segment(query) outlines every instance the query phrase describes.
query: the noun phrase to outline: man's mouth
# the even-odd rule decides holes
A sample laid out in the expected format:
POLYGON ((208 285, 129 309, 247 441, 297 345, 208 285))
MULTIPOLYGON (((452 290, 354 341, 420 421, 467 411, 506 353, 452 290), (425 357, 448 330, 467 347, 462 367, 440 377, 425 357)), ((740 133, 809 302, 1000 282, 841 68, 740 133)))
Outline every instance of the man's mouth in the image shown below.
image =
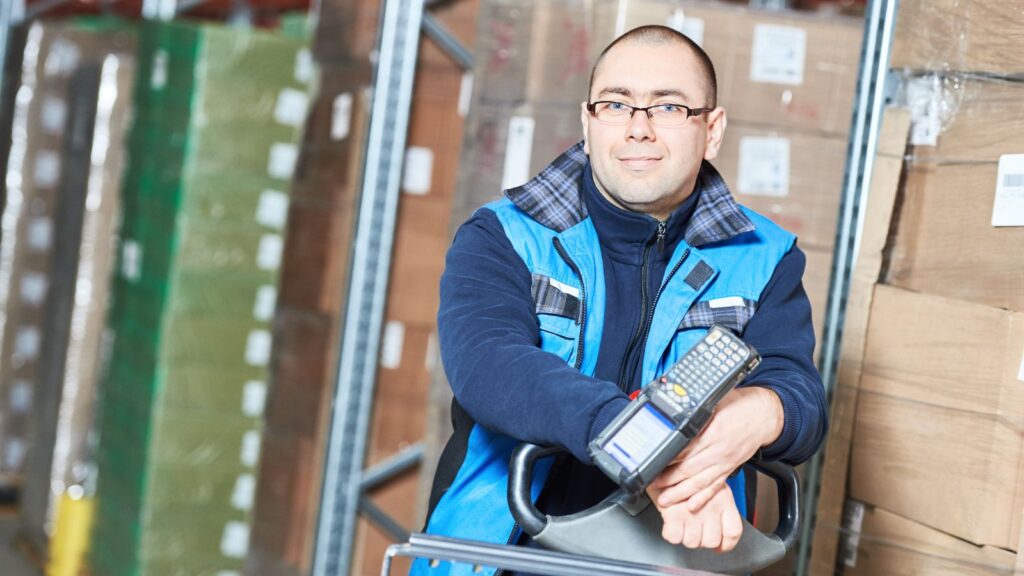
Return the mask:
POLYGON ((627 156, 619 158, 619 160, 627 169, 640 171, 648 169, 652 167, 660 161, 660 157, 648 156, 627 156))

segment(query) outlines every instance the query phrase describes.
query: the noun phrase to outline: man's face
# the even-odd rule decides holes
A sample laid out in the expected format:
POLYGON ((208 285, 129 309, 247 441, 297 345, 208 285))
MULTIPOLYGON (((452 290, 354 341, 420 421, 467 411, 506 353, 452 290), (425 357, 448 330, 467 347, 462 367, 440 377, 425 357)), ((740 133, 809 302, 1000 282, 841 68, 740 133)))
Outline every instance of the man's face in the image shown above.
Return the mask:
MULTIPOLYGON (((623 208, 664 219, 689 196, 693 190, 702 160, 716 157, 726 121, 724 111, 719 108, 702 116, 691 117, 681 127, 654 126, 644 112, 636 112, 627 125, 608 125, 591 116, 584 102, 581 116, 585 142, 585 151, 589 154, 597 187, 610 201, 623 208)), ((666 103, 681 104, 694 108, 707 107, 706 83, 697 59, 686 46, 674 43, 648 44, 641 42, 626 42, 611 49, 605 56, 596 73, 590 95, 590 101, 611 100, 642 107, 666 103)))

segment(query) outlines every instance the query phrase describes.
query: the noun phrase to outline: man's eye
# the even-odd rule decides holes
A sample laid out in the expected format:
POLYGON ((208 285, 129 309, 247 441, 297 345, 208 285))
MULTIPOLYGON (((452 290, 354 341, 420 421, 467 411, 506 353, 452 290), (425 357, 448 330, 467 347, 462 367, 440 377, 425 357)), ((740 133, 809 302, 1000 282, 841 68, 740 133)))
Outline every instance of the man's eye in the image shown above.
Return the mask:
POLYGON ((680 112, 682 109, 681 107, 673 104, 665 104, 658 107, 661 112, 668 113, 672 113, 672 114, 680 112))
POLYGON ((622 103, 616 102, 609 102, 607 106, 609 110, 614 111, 624 111, 629 107, 622 103))

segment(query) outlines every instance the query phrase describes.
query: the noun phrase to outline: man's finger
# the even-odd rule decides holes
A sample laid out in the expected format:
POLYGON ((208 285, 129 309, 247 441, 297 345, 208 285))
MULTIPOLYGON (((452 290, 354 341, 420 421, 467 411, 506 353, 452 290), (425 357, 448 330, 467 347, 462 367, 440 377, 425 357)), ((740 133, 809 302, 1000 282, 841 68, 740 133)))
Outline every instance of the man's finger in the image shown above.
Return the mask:
POLYGON ((722 544, 722 532, 721 517, 716 515, 703 523, 702 532, 701 548, 712 549, 718 549, 722 544))
POLYGON ((742 535, 743 529, 743 524, 737 509, 734 506, 725 510, 722 517, 722 541, 719 550, 722 552, 728 552, 734 549, 738 543, 742 535))
POLYGON ((691 513, 695 513, 700 510, 727 485, 723 480, 717 480, 695 494, 687 500, 686 505, 688 509, 691 513))
POLYGON ((703 530, 702 522, 695 519, 693 521, 687 522, 684 528, 684 533, 682 542, 683 546, 692 549, 700 548, 703 530))
POLYGON ((671 544, 678 545, 682 543, 684 532, 684 524, 675 518, 663 518, 664 522, 662 532, 662 536, 664 540, 671 544))
POLYGON ((709 468, 694 476, 686 479, 674 485, 666 487, 658 497, 658 502, 660 506, 665 507, 678 503, 682 503, 693 496, 697 493, 707 488, 720 479, 722 475, 716 468, 709 468))

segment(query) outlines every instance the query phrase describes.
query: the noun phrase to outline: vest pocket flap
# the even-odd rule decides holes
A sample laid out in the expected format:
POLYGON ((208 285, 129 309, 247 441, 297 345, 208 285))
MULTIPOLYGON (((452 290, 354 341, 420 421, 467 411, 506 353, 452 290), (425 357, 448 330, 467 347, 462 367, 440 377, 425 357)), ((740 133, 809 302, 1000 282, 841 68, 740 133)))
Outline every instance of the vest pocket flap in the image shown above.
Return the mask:
POLYGON ((700 301, 694 304, 683 318, 678 329, 683 330, 693 328, 707 328, 715 324, 722 325, 737 334, 742 334, 747 324, 755 312, 757 304, 755 301, 737 297, 731 297, 704 301, 700 301))
POLYGON ((579 288, 562 283, 548 276, 533 273, 531 290, 535 305, 535 313, 540 314, 549 314, 571 319, 578 322, 580 310, 579 288))

